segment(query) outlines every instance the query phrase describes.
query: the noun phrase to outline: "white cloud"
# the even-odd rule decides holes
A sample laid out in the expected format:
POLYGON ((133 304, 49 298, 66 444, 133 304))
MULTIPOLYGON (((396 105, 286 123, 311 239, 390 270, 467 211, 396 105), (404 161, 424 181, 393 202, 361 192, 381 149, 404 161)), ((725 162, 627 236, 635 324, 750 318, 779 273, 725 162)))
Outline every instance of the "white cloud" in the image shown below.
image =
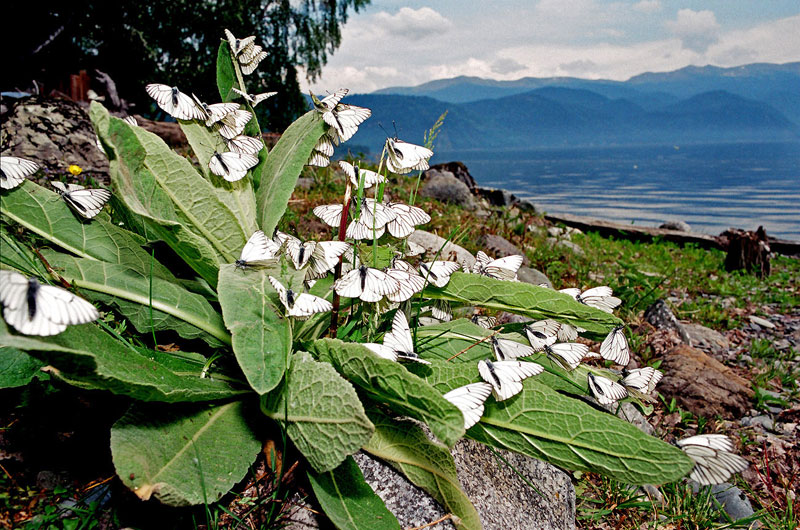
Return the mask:
POLYGON ((505 58, 500 58, 491 63, 491 71, 497 74, 504 75, 524 70, 528 67, 514 59, 503 57, 505 58))
POLYGON ((699 52, 703 52, 718 40, 720 27, 713 12, 709 10, 698 11, 694 11, 690 9, 682 9, 678 11, 676 20, 672 21, 667 21, 665 25, 674 35, 681 39, 682 43, 685 48, 699 52))
POLYGON ((452 26, 452 22, 430 7, 422 7, 416 10, 408 7, 403 7, 394 15, 384 12, 377 13, 374 17, 375 23, 388 32, 411 39, 418 39, 434 34, 448 31, 452 26))
POLYGON ((632 6, 634 10, 644 13, 651 14, 660 11, 662 8, 661 2, 658 0, 642 0, 632 6))
POLYGON ((780 63, 796 61, 800 60, 800 14, 744 29, 727 32, 721 35, 717 43, 709 47, 705 55, 710 63, 722 66, 734 66, 752 62, 765 62, 780 63))

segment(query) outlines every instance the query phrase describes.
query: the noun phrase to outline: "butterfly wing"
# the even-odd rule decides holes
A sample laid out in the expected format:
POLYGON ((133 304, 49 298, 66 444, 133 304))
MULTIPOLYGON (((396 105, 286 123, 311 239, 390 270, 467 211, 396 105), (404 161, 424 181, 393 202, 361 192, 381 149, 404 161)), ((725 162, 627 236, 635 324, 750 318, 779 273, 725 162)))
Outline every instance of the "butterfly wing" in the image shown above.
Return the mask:
POLYGON ((430 216, 420 208, 399 203, 388 203, 387 207, 395 213, 395 218, 387 224, 387 228, 394 237, 405 238, 415 231, 415 226, 427 223, 431 220, 430 216))
POLYGON ((492 362, 483 360, 478 362, 478 367, 481 377, 493 387, 493 393, 497 401, 502 401, 514 396, 522 390, 522 381, 529 377, 537 375, 545 369, 537 363, 518 361, 502 361, 492 362))
POLYGON ((484 274, 487 276, 503 280, 512 280, 516 279, 516 273, 522 264, 524 258, 520 255, 513 255, 502 258, 493 260, 486 264, 484 270, 484 274))
POLYGON ((403 302, 410 299, 413 295, 420 291, 424 288, 425 282, 421 276, 402 270, 390 268, 385 271, 388 275, 397 280, 400 286, 397 292, 387 295, 387 299, 392 302, 403 302))
POLYGON ((294 303, 292 307, 288 309, 287 314, 292 317, 305 318, 317 313, 327 312, 332 310, 332 304, 328 301, 320 297, 306 293, 301 293, 295 297, 294 303))
POLYGON ((360 268, 355 268, 345 274, 335 282, 333 286, 336 292, 341 296, 352 298, 358 298, 362 293, 361 285, 360 268))
POLYGON ((564 342, 568 342, 573 341, 578 338, 578 333, 576 328, 568 324, 561 323, 558 330, 557 335, 558 340, 564 342))
POLYGON ((244 178, 248 170, 258 164, 258 157, 252 154, 242 154, 230 151, 223 153, 219 153, 215 152, 209 160, 209 169, 215 174, 222 177, 227 181, 234 182, 244 178))
POLYGON ((274 92, 270 92, 262 93, 254 95, 252 99, 251 104, 254 108, 260 103, 276 95, 278 93, 273 91, 274 92))
POLYGON ((209 127, 221 120, 226 116, 239 110, 239 104, 235 103, 218 103, 216 104, 206 105, 207 117, 205 124, 209 127))
POLYGON ((591 288, 581 293, 577 298, 581 302, 585 304, 602 310, 608 313, 612 313, 614 308, 615 308, 621 304, 621 300, 619 298, 612 296, 613 290, 607 286, 599 286, 597 287, 591 288))
POLYGON ((12 189, 18 186, 24 181, 27 176, 31 175, 37 171, 40 166, 36 163, 26 159, 10 156, 2 156, 0 159, 0 189, 12 189))
POLYGON ((218 132, 226 139, 231 139, 241 134, 244 130, 248 122, 252 119, 252 115, 249 111, 243 110, 235 110, 235 111, 225 115, 213 124, 213 128, 218 132))
POLYGON ((316 167, 326 167, 330 165, 330 158, 322 153, 315 151, 314 150, 305 165, 316 167))
POLYGON ((532 355, 536 352, 531 346, 519 343, 511 340, 500 338, 493 338, 491 342, 493 350, 498 361, 503 361, 532 355))
POLYGON ((249 239, 241 251, 240 258, 236 261, 236 265, 243 268, 249 266, 266 266, 276 263, 278 254, 280 247, 274 242, 266 237, 263 231, 257 230, 249 239))
POLYGON ((696 464, 688 477, 703 485, 709 485, 722 483, 728 481, 733 474, 745 470, 749 465, 748 461, 734 453, 734 446, 728 437, 723 435, 708 434, 694 436, 675 442, 696 464))
POLYGON ((332 156, 334 153, 334 149, 333 144, 330 137, 326 134, 324 134, 317 143, 314 147, 314 151, 318 152, 328 157, 332 156))
POLYGON ((284 306, 288 310, 287 290, 279 280, 270 275, 268 279, 270 283, 277 293, 281 302, 284 306))
POLYGON ((600 354, 603 359, 610 360, 619 365, 626 366, 630 359, 630 352, 627 340, 622 327, 618 326, 613 329, 602 342, 600 349, 600 354))
POLYGON ((391 348, 382 344, 370 343, 363 343, 362 346, 366 347, 375 353, 382 358, 396 362, 398 358, 397 352, 391 348))
POLYGON ((594 396, 600 404, 606 405, 614 403, 628 395, 627 391, 624 386, 607 378, 589 373, 587 378, 589 388, 594 396))
POLYGON ((370 225, 365 224, 362 219, 356 221, 352 221, 348 226, 346 232, 346 237, 351 239, 360 240, 366 240, 379 239, 385 232, 385 227, 376 227, 375 229, 370 225))
POLYGON ((625 376, 620 382, 623 386, 643 392, 645 392, 655 374, 655 369, 651 367, 645 367, 643 368, 635 369, 624 372, 625 376))
POLYGON ((77 189, 62 195, 67 204, 83 217, 90 219, 96 216, 102 209, 106 203, 111 197, 111 191, 104 189, 77 189))
POLYGON ((443 397, 457 407, 462 413, 464 417, 464 426, 465 430, 470 428, 478 422, 482 416, 484 411, 484 403, 492 391, 492 386, 484 382, 478 382, 459 387, 443 395, 443 397))
POLYGON ((340 224, 343 207, 342 204, 333 204, 329 205, 324 205, 318 206, 313 209, 313 213, 329 226, 338 228, 340 224))
POLYGON ((340 88, 319 101, 320 106, 322 110, 330 110, 335 108, 339 103, 347 94, 350 90, 346 88, 340 88))
POLYGON ((264 148, 264 144, 259 138, 242 135, 238 135, 226 141, 228 149, 233 152, 239 154, 248 154, 255 155, 264 148))
POLYGON ((203 110, 187 95, 180 92, 177 88, 161 84, 148 84, 145 88, 146 92, 154 99, 159 107, 167 113, 177 119, 184 120, 200 120, 205 118, 203 110))
POLYGON ((311 256, 311 265, 313 270, 318 273, 323 274, 333 268, 338 262, 341 255, 351 247, 349 243, 338 241, 325 241, 318 242, 311 256))
POLYGON ((548 335, 545 331, 535 328, 533 324, 524 327, 526 335, 531 346, 534 351, 539 351, 543 350, 548 346, 553 345, 557 339, 556 334, 548 335))
POLYGON ((589 350, 587 345, 576 343, 558 343, 546 347, 545 351, 567 370, 574 370, 580 363, 589 350))
POLYGON ((385 296, 396 291, 400 288, 399 283, 393 278, 382 271, 372 268, 366 268, 366 275, 363 282, 363 286, 360 299, 367 302, 378 302, 385 296))
POLYGON ((444 287, 449 281, 451 275, 459 269, 459 265, 455 262, 438 260, 432 262, 420 263, 420 275, 430 283, 437 287, 444 287))

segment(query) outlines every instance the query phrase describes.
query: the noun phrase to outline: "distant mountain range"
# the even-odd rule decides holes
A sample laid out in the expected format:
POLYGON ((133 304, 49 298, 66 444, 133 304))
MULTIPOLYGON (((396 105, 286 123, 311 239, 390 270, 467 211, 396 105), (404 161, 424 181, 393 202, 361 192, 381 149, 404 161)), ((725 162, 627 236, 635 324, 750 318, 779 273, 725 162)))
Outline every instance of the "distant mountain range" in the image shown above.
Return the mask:
POLYGON ((387 137, 380 126, 391 132, 396 121, 400 138, 420 143, 423 135, 443 112, 449 112, 436 145, 439 150, 450 151, 557 146, 580 146, 627 145, 649 143, 677 144, 740 141, 800 141, 800 62, 784 64, 754 64, 731 68, 707 67, 688 67, 671 72, 641 74, 626 81, 590 80, 566 77, 548 78, 525 78, 514 81, 497 81, 471 77, 461 77, 433 81, 414 87, 394 87, 348 97, 344 102, 369 107, 374 113, 347 145, 352 152, 361 149, 376 151, 387 137))

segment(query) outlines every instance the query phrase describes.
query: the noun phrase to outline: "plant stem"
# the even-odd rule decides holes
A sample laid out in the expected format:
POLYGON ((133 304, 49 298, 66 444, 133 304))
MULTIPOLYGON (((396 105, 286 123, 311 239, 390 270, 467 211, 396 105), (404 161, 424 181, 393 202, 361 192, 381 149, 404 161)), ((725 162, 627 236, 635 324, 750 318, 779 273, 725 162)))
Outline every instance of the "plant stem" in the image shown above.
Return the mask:
MULTIPOLYGON (((352 185, 349 178, 346 181, 346 187, 344 197, 338 237, 339 241, 345 241, 347 220, 348 216, 352 193, 352 185)), ((340 298, 334 289, 331 316, 331 324, 329 330, 329 336, 335 339, 338 325, 338 316, 340 305, 340 298)), ((342 263, 344 254, 340 255, 334 271, 334 284, 341 276, 342 263)))

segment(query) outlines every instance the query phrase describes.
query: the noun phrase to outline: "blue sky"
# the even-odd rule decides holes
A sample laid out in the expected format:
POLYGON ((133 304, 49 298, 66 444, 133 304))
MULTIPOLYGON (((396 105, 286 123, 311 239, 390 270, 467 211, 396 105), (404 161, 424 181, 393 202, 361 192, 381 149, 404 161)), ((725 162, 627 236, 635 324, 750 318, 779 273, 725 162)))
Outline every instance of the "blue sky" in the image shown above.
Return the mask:
MULTIPOLYGON (((374 0, 370 6, 351 17, 343 29, 342 44, 323 69, 323 76, 310 86, 319 93, 345 86, 360 94, 389 86, 420 84, 431 80, 465 75, 508 80, 529 76, 539 77, 566 76, 623 80, 645 71, 668 71, 691 65, 733 66, 756 62, 800 62, 800 0, 669 1, 665 0, 569 0, 507 1, 470 0, 412 1, 374 0)), ((303 89, 310 85, 303 80, 303 89)))

